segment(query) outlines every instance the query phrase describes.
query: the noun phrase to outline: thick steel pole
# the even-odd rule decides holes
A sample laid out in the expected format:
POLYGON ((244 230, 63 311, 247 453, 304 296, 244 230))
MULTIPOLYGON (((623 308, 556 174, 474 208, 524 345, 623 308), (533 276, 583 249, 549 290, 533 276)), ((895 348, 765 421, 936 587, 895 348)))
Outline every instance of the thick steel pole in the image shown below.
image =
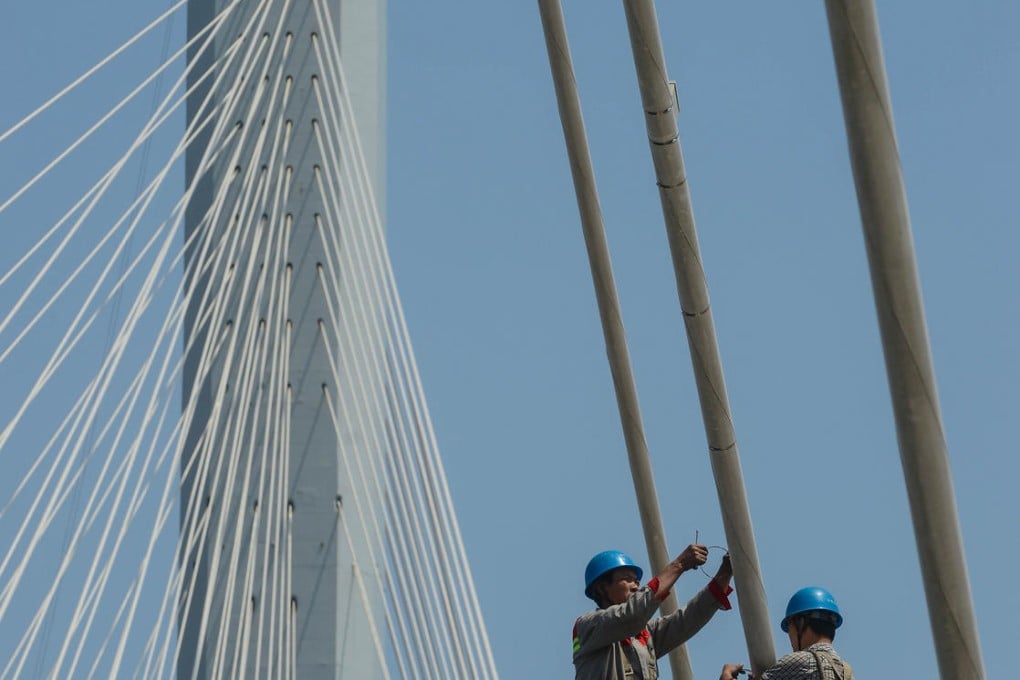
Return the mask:
POLYGON ((826 6, 847 131, 849 147, 893 405, 898 440, 941 678, 967 680, 985 678, 957 513, 930 352, 887 81, 873 0, 827 0, 826 6))
MULTIPOLYGON (((604 336, 612 376, 637 500, 649 558, 654 571, 659 573, 670 560, 666 545, 658 501, 648 453, 604 229, 603 222, 566 32, 560 0, 538 0, 556 94, 604 336)), ((693 673, 685 647, 681 645, 670 654, 671 669, 676 680, 693 680, 693 673)), ((674 593, 660 606, 663 614, 675 612, 678 607, 674 593)))
POLYGON ((732 558, 740 612, 752 668, 757 675, 776 661, 767 605, 740 463, 711 312, 705 275, 701 260, 677 125, 676 99, 668 78, 655 9, 652 0, 623 0, 625 9, 653 160, 701 407, 712 467, 728 545, 732 558))

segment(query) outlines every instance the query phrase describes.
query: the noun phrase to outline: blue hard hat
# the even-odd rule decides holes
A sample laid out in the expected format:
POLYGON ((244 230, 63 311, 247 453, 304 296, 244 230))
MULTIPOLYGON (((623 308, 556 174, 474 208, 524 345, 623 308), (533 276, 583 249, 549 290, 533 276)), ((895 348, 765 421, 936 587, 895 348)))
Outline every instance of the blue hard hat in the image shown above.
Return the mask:
POLYGON ((621 567, 628 567, 636 570, 638 581, 642 578, 643 572, 626 553, 616 550, 607 550, 599 553, 590 559, 585 571, 585 595, 592 599, 591 587, 593 583, 606 573, 621 567))
POLYGON ((828 620, 833 623, 835 628, 840 627, 843 619, 836 601, 832 593, 822 587, 806 587, 799 590, 791 597, 786 610, 786 614, 780 625, 783 632, 787 632, 789 618, 796 615, 804 615, 810 618, 828 620))

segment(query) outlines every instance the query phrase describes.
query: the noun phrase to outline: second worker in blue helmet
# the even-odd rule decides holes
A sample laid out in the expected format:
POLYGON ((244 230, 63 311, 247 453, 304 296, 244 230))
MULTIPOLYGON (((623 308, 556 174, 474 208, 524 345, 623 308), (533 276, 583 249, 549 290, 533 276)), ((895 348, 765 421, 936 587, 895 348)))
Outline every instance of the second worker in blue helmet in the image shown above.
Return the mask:
POLYGON ((657 659, 667 654, 698 632, 719 609, 731 609, 727 596, 731 593, 732 568, 727 554, 715 577, 681 609, 670 615, 652 619, 680 575, 705 563, 708 549, 702 545, 690 545, 657 575, 642 586, 643 570, 625 553, 614 550, 599 553, 590 560, 585 571, 585 595, 595 601, 598 608, 579 617, 573 627, 573 658, 576 680, 655 680, 658 676, 657 659))
MULTIPOLYGON (((799 590, 791 597, 786 610, 786 614, 780 623, 781 630, 788 635, 793 652, 779 659, 773 666, 762 673, 759 680, 853 680, 853 673, 849 664, 838 655, 833 647, 835 631, 844 621, 835 599, 828 590, 818 587, 807 587, 799 590)), ((728 664, 723 667, 719 680, 735 680, 744 670, 742 664, 728 664)))

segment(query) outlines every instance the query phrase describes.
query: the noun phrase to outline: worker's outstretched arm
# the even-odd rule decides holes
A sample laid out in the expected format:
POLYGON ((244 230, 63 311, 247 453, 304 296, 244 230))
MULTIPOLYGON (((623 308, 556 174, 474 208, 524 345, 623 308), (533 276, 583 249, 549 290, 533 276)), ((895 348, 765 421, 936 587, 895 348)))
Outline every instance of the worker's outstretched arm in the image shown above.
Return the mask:
POLYGON ((671 614, 658 618, 648 624, 654 642, 656 657, 661 657, 685 642, 697 633, 720 609, 727 610, 732 608, 727 597, 732 590, 729 584, 732 577, 732 565, 728 554, 724 557, 716 576, 682 608, 671 614))

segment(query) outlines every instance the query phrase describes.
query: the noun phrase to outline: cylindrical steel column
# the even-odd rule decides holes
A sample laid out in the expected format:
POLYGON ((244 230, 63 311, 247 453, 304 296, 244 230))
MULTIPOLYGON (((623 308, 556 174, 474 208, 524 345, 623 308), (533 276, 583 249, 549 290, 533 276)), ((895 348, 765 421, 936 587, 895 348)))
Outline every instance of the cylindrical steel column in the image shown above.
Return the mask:
POLYGON ((653 0, 624 0, 624 4, 652 154, 699 397, 717 492, 728 546, 732 557, 739 608, 752 668, 757 675, 775 662, 775 652, 755 542, 710 306, 706 280, 701 260, 677 125, 676 100, 668 78, 653 0))
MULTIPOLYGON (((560 0, 538 0, 559 109, 604 336, 612 376, 637 500, 650 561, 655 573, 661 571, 670 560, 664 536, 660 511, 649 458, 605 234, 604 227, 567 37, 560 0)), ((681 645, 670 654, 671 669, 676 680, 694 680, 685 646, 681 645)), ((671 594, 661 607, 664 615, 678 610, 675 594, 671 594)))
POLYGON ((967 680, 985 678, 957 513, 928 340, 905 193, 874 3, 870 0, 827 0, 826 6, 847 131, 850 154, 869 263, 897 429, 898 440, 941 677, 947 680, 967 680))

